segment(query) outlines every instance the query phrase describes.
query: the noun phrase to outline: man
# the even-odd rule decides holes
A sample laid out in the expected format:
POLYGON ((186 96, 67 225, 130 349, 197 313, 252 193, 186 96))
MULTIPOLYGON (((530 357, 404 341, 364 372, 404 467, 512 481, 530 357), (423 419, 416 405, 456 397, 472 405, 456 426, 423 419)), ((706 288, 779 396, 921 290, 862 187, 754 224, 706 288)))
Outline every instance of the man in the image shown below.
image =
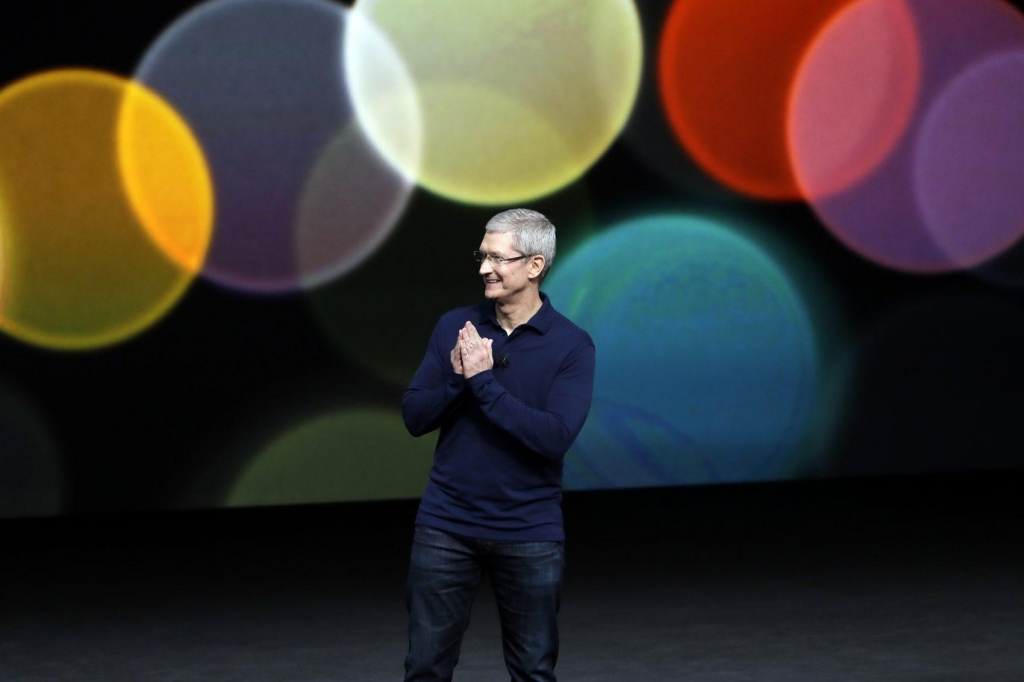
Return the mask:
POLYGON ((555 228, 540 212, 515 208, 492 217, 475 256, 484 285, 485 302, 445 313, 435 327, 424 359, 402 400, 403 417, 410 434, 419 436, 441 428, 429 480, 418 511, 407 586, 407 606, 410 616, 405 682, 451 681, 481 574, 488 574, 499 610, 505 662, 513 681, 553 681, 558 649, 557 623, 564 559, 564 535, 561 508, 562 460, 583 426, 591 404, 596 351, 589 335, 555 310, 540 286, 555 257, 555 228))

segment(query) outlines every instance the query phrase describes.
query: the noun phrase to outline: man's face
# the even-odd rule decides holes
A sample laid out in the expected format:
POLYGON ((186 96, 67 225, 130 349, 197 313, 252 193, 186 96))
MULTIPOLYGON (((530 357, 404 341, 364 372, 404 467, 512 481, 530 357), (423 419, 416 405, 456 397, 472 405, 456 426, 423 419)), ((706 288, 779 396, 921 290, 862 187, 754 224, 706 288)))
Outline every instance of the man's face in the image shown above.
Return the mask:
MULTIPOLYGON (((487 258, 480 265, 479 272, 485 284, 485 296, 492 300, 506 299, 525 289, 529 284, 528 276, 530 259, 524 259, 496 266, 487 258)), ((516 250, 512 244, 512 237, 509 233, 487 232, 480 245, 479 250, 489 255, 512 258, 524 255, 516 250)))

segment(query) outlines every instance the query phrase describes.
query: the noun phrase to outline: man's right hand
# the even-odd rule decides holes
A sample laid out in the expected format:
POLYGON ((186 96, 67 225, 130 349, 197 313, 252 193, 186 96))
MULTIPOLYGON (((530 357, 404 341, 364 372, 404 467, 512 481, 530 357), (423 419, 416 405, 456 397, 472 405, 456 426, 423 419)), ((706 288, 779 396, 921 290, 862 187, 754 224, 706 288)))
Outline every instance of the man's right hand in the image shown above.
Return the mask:
POLYGON ((458 375, 463 375, 463 371, 462 358, 460 349, 460 345, 463 339, 464 329, 459 329, 458 338, 456 343, 450 354, 451 361, 454 372, 458 375))

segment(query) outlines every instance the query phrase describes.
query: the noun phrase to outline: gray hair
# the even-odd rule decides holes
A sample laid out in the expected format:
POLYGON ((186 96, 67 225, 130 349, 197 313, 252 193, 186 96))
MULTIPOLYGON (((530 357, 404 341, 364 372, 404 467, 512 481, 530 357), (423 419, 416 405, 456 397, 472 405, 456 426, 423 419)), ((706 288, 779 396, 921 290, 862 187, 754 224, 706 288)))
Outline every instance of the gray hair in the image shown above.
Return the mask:
POLYGON ((521 208, 517 208, 504 211, 492 217, 485 227, 485 231, 491 233, 510 233, 513 247, 523 255, 542 255, 545 259, 545 265, 540 275, 540 282, 544 279, 554 260, 556 248, 556 228, 547 217, 537 211, 521 208))

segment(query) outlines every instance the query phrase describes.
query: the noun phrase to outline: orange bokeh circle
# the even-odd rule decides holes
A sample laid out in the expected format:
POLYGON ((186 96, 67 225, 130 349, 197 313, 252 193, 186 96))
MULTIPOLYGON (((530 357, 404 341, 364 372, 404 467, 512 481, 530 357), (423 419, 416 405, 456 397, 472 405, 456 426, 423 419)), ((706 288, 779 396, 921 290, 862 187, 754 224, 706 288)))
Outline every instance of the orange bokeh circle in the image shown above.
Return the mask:
POLYGON ((0 330, 26 342, 56 350, 83 350, 103 347, 126 340, 154 324, 176 305, 201 269, 212 233, 213 190, 202 150, 181 117, 166 102, 142 86, 115 75, 84 69, 65 69, 33 75, 5 87, 0 93, 0 330))
POLYGON ((663 107, 674 136, 706 171, 729 188, 760 199, 789 200, 801 198, 800 190, 790 165, 786 134, 787 107, 792 82, 807 48, 825 24, 850 0, 745 0, 741 3, 718 0, 677 0, 667 15, 662 34, 658 62, 658 78, 663 107))

